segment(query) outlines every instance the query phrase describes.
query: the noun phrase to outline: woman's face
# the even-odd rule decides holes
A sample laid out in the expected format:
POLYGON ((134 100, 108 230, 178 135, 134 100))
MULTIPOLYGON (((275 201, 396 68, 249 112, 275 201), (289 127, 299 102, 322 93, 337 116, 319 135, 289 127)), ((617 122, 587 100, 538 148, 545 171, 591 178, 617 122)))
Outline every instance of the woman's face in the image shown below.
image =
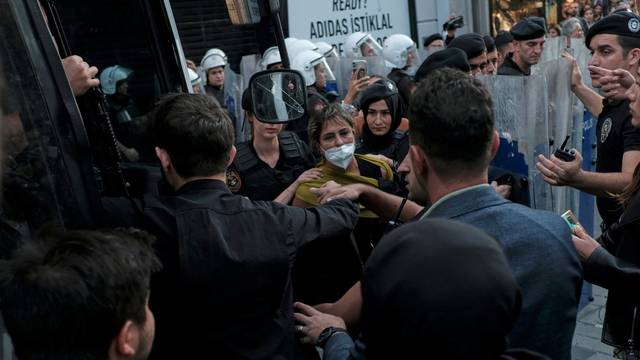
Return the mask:
POLYGON ((372 133, 377 136, 382 136, 388 133, 390 129, 392 120, 392 116, 390 111, 385 101, 384 100, 380 100, 373 103, 371 103, 368 109, 366 118, 367 124, 372 133))
POLYGON ((325 87, 326 85, 326 74, 325 69, 326 71, 324 64, 320 63, 314 67, 316 80, 315 85, 317 88, 321 89, 325 87))
POLYGON ((345 144, 354 143, 354 129, 349 124, 342 120, 338 119, 329 119, 324 122, 319 139, 319 147, 324 151, 332 148, 339 147, 345 144))
POLYGON ((594 15, 600 16, 602 14, 603 10, 602 6, 600 5, 596 5, 596 7, 595 5, 593 9, 594 11, 594 15))
POLYGON ((636 82, 627 92, 627 96, 630 102, 630 110, 632 117, 631 123, 635 127, 640 127, 640 86, 636 82))
POLYGON ((254 138, 261 138, 266 140, 270 140, 277 137, 283 129, 284 124, 278 124, 264 123, 257 120, 252 114, 249 119, 252 125, 253 134, 254 138))
POLYGON ((559 36, 559 35, 556 28, 553 28, 553 27, 549 29, 548 34, 548 38, 554 38, 559 36))

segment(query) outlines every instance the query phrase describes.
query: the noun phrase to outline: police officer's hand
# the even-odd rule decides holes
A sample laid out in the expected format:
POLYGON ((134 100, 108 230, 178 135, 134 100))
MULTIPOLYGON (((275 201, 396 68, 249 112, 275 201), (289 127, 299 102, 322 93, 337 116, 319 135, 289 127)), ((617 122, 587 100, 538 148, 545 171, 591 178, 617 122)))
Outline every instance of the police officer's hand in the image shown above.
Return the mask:
POLYGON ((186 64, 188 68, 192 69, 192 70, 197 72, 198 71, 195 62, 189 59, 186 59, 186 64))
POLYGON ((577 150, 573 149, 575 152, 575 159, 569 162, 563 161, 552 155, 549 160, 543 155, 538 155, 538 162, 536 163, 536 167, 543 175, 544 180, 548 183, 555 186, 574 185, 582 173, 582 163, 583 159, 581 155, 577 150))
POLYGON ((511 194, 512 187, 509 185, 503 184, 505 185, 499 185, 496 181, 492 181, 491 184, 492 188, 503 198, 508 200, 511 194))
POLYGON ((572 228, 572 240, 575 247, 580 257, 583 262, 587 260, 596 249, 601 246, 598 242, 589 236, 584 229, 580 226, 576 226, 572 228))
POLYGON ((572 63, 571 86, 574 89, 583 83, 581 72, 579 67, 575 58, 568 53, 564 52, 560 55, 564 58, 568 60, 572 63))
POLYGON ((321 178, 322 176, 322 171, 318 168, 311 168, 302 173, 295 181, 296 185, 297 186, 307 181, 315 180, 321 178))
POLYGON ((63 66, 68 80, 75 96, 79 96, 85 94, 90 88, 99 86, 100 82, 94 77, 97 75, 98 71, 97 67, 91 66, 79 56, 75 55, 72 55, 62 60, 63 66))
POLYGON ((310 191, 317 196, 320 203, 323 204, 336 199, 348 199, 353 201, 357 201, 360 196, 362 192, 362 187, 368 185, 360 184, 351 184, 342 186, 332 181, 330 181, 324 185, 320 188, 311 188, 310 191))
POLYGON ((346 324, 342 318, 329 314, 323 313, 306 304, 297 301, 294 305, 295 312, 294 315, 296 321, 299 325, 296 326, 296 332, 302 335, 301 342, 314 344, 316 343, 321 332, 328 327, 334 327, 344 329, 346 329, 346 324))
POLYGON ((625 100, 627 97, 626 91, 635 84, 635 79, 631 73, 622 69, 610 70, 595 66, 590 65, 589 70, 600 75, 599 81, 602 86, 601 87, 603 94, 606 98, 617 100, 625 100))

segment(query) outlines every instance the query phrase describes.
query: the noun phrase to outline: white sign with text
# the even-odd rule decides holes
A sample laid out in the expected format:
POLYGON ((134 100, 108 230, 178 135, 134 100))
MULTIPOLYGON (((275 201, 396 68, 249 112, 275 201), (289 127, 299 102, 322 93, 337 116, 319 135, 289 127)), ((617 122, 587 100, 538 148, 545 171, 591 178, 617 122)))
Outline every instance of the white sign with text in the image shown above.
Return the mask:
POLYGON ((343 44, 348 36, 355 32, 371 33, 381 46, 385 38, 393 34, 400 33, 410 36, 408 0, 288 0, 289 36, 300 39, 306 39, 314 42, 323 41, 336 46, 341 53, 343 52, 343 44))

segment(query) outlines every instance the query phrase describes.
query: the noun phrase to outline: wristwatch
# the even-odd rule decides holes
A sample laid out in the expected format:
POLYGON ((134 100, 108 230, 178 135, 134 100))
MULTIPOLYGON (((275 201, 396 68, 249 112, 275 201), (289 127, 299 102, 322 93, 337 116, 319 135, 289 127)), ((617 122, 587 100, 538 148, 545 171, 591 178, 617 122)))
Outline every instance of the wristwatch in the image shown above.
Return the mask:
POLYGON ((334 334, 342 332, 343 333, 347 333, 346 329, 331 326, 322 330, 322 331, 318 337, 316 344, 316 345, 320 347, 324 347, 326 343, 334 334))

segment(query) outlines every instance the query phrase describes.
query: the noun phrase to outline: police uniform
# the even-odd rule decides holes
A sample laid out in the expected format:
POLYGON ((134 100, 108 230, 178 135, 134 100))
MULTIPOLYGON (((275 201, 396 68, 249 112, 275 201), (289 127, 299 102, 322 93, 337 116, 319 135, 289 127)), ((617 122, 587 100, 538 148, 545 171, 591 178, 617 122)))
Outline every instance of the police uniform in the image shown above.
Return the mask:
POLYGON ((412 77, 404 70, 395 68, 388 75, 389 80, 393 81, 396 85, 399 93, 401 97, 404 109, 408 108, 409 103, 412 92, 416 85, 412 77))
POLYGON ((299 249, 317 239, 344 236, 354 227, 358 217, 357 205, 347 200, 335 200, 325 205, 310 209, 301 209, 270 202, 254 201, 232 194, 223 181, 204 179, 187 182, 171 196, 146 195, 143 199, 103 199, 105 226, 129 226, 147 230, 157 237, 155 247, 163 264, 163 270, 152 279, 150 305, 156 317, 157 324, 155 345, 151 357, 191 359, 217 358, 224 359, 292 359, 297 340, 294 333, 293 294, 290 275, 293 262, 299 249))
POLYGON ((207 84, 207 85, 203 86, 205 87, 206 94, 213 96, 218 102, 221 107, 226 109, 226 105, 224 97, 224 88, 222 87, 215 87, 207 84))
MULTIPOLYGON (((631 115, 629 111, 629 101, 624 101, 612 103, 605 99, 603 110, 598 118, 596 130, 597 148, 597 155, 596 172, 601 173, 622 172, 622 159, 625 151, 640 150, 640 129, 635 128, 631 123, 631 115)), ((607 197, 597 197, 596 201, 599 212, 606 227, 610 226, 618 220, 623 210, 616 199, 607 197)))
MULTIPOLYGON (((634 128, 631 122, 631 115, 629 111, 629 100, 614 102, 604 99, 602 111, 598 118, 596 131, 597 141, 597 154, 596 171, 600 173, 615 172, 621 172, 624 151, 640 150, 640 129, 634 128)), ((590 48, 590 43, 594 36, 601 34, 621 35, 629 37, 640 38, 640 16, 627 12, 616 12, 600 20, 590 28, 585 38, 585 44, 590 48)), ((603 226, 607 228, 618 220, 623 210, 616 200, 611 198, 597 197, 597 204, 598 210, 603 220, 603 226)))
MULTIPOLYGON (((510 33, 515 41, 523 41, 541 38, 543 38, 546 34, 544 19, 537 17, 526 17, 511 28, 510 33)), ((503 63, 498 69, 497 75, 528 76, 532 72, 524 72, 516 63, 513 59, 513 54, 506 57, 503 63)))
POLYGON ((232 192, 246 196, 253 200, 273 200, 292 183, 305 171, 315 166, 315 160, 308 146, 304 143, 292 132, 285 131, 278 135, 280 156, 277 163, 273 168, 259 158, 254 148, 251 140, 238 145, 236 156, 232 165, 227 171, 227 184, 232 192))

